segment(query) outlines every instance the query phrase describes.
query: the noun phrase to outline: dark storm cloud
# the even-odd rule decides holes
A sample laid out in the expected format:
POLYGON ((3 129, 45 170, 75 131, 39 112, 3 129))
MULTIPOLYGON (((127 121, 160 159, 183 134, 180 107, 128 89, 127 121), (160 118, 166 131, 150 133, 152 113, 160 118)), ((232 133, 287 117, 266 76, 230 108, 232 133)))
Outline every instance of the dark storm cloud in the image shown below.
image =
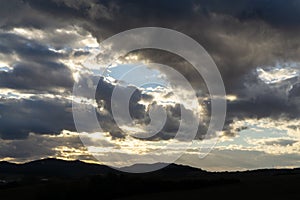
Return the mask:
MULTIPOLYGON (((189 128, 190 126, 193 127, 193 122, 198 122, 199 120, 191 110, 187 109, 182 105, 178 104, 174 104, 176 105, 168 105, 163 107, 163 109, 165 109, 167 115, 166 117, 166 121, 162 129, 157 134, 152 137, 148 138, 150 140, 165 140, 174 139, 176 136, 176 139, 181 141, 188 140, 190 134, 194 131, 193 128, 189 128), (179 131, 183 131, 185 135, 183 136, 179 136, 177 135, 179 131)), ((207 125, 204 121, 200 121, 198 127, 197 131, 195 135, 195 139, 203 139, 205 136, 207 132, 207 125)), ((159 106, 155 102, 150 106, 159 106)))
MULTIPOLYGON (((205 47, 214 59, 221 72, 228 91, 231 91, 240 77, 259 65, 272 65, 277 60, 291 60, 299 61, 299 31, 297 31, 299 24, 294 24, 294 29, 291 30, 285 27, 278 27, 269 22, 268 19, 276 18, 276 10, 281 6, 270 6, 268 1, 257 2, 256 4, 249 1, 239 1, 239 3, 220 1, 214 1, 214 3, 207 1, 169 1, 165 0, 161 1, 112 1, 121 8, 112 13, 114 23, 104 24, 97 21, 93 21, 95 27, 91 31, 100 39, 111 35, 131 28, 146 26, 158 26, 175 29, 184 33, 192 37, 205 47), (259 12, 266 16, 271 15, 269 18, 258 17, 249 15, 246 20, 241 19, 239 12, 245 13, 249 10, 254 10, 257 3, 259 12), (223 7, 228 9, 218 9, 218 7, 223 7)), ((289 6, 282 6, 284 8, 294 7, 290 13, 289 9, 279 12, 288 13, 288 15, 280 14, 282 21, 290 21, 291 16, 297 22, 298 10, 294 0, 289 6)), ((161 57, 160 52, 155 55, 161 57)), ((194 74, 191 70, 190 77, 194 74)), ((181 67, 177 69, 185 69, 185 67, 181 67)), ((166 55, 165 60, 169 60, 166 55)))
POLYGON ((229 117, 252 118, 259 118, 257 119, 269 117, 276 119, 280 118, 282 116, 295 118, 293 117, 299 117, 298 108, 294 105, 281 99, 276 98, 272 97, 272 95, 269 96, 267 95, 263 96, 261 96, 254 99, 239 100, 235 102, 229 102, 228 105, 228 111, 229 117))
POLYGON ((26 162, 51 156, 52 157, 68 158, 81 159, 87 160, 88 159, 92 160, 89 154, 87 154, 79 137, 75 134, 66 134, 53 136, 36 134, 31 133, 26 140, 1 140, 0 149, 1 149, 0 154, 1 159, 11 158, 11 161, 22 162, 26 162), (81 155, 72 155, 74 147, 77 151, 81 151, 81 155), (64 147, 64 150, 61 150, 60 147, 64 147), (69 148, 70 150, 65 150, 69 148))
MULTIPOLYGON (((126 93, 130 93, 132 92, 129 103, 128 107, 130 113, 134 119, 140 119, 144 117, 145 113, 145 106, 139 103, 139 101, 145 98, 147 100, 149 99, 150 95, 143 95, 141 91, 134 87, 133 86, 123 87, 117 86, 119 87, 121 92, 124 93, 124 97, 126 93)), ((102 100, 106 101, 105 102, 104 108, 110 111, 111 114, 111 99, 113 91, 116 87, 114 85, 107 82, 101 78, 98 84, 98 85, 96 93, 96 99, 97 101, 102 100)))
POLYGON ((37 99, 5 100, 5 99, 0 101, 0 136, 5 139, 26 138, 31 131, 38 134, 58 134, 64 129, 70 130, 74 130, 74 124, 72 116, 71 103, 69 102, 64 102, 58 99, 50 99, 45 98, 41 99, 37 99))
MULTIPOLYGON (((157 0, 135 1, 137 0, 121 1, 116 0, 110 1, 93 1, 55 0, 46 2, 39 0, 27 0, 24 4, 35 10, 37 15, 52 16, 48 21, 45 17, 39 23, 42 25, 48 26, 52 25, 52 21, 57 21, 57 26, 68 23, 82 26, 93 33, 100 41, 105 38, 122 31, 132 28, 147 26, 160 26, 177 30, 182 32, 192 37, 205 47, 213 57, 221 72, 228 91, 231 92, 236 83, 239 78, 250 70, 260 65, 274 64, 275 60, 286 59, 290 59, 299 60, 299 43, 298 32, 284 27, 276 27, 271 19, 275 21, 279 18, 283 21, 296 22, 299 15, 297 2, 281 3, 283 1, 275 1, 274 5, 265 0, 253 2, 248 0, 235 2, 235 1, 226 2, 222 1, 195 1, 189 0, 184 2, 180 1, 157 0), (96 8, 98 17, 93 17, 96 8)), ((298 27, 298 23, 294 23, 294 28, 298 27)))
POLYGON ((28 27, 41 29, 43 30, 55 27, 63 28, 64 27, 71 24, 77 23, 80 19, 86 17, 85 12, 81 12, 69 7, 51 0, 50 1, 36 0, 15 0, 7 1, 1 0, 1 4, 0 13, 1 17, 0 22, 0 27, 7 30, 16 27, 28 27))
POLYGON ((13 34, 1 33, 3 34, 0 34, 1 41, 0 52, 3 53, 8 54, 12 54, 14 53, 21 57, 22 60, 30 61, 31 60, 43 60, 56 59, 62 57, 60 54, 52 51, 50 51, 48 47, 35 41, 13 34))
MULTIPOLYGON (((167 140, 171 139, 175 137, 181 123, 184 128, 183 130, 187 130, 189 125, 188 124, 196 120, 196 117, 192 111, 187 109, 182 105, 179 104, 162 106, 157 104, 155 101, 147 106, 143 105, 140 101, 149 101, 149 99, 153 99, 152 95, 142 93, 142 91, 132 86, 117 86, 124 95, 128 93, 132 93, 128 106, 123 104, 123 101, 114 101, 114 109, 117 109, 118 115, 122 111, 118 110, 124 108, 126 109, 128 108, 131 116, 135 123, 145 126, 149 124, 151 120, 149 115, 149 111, 150 107, 154 108, 160 107, 166 111, 166 122, 160 131, 154 136, 146 139, 149 140, 161 140, 159 139, 167 140), (181 114, 182 110, 183 108, 188 119, 182 119, 181 114)), ((88 97, 85 89, 97 84, 96 96, 95 97, 98 105, 97 114, 98 120, 101 127, 103 131, 109 132, 113 138, 124 138, 126 134, 123 130, 119 128, 114 119, 111 102, 111 98, 114 91, 117 83, 111 83, 107 81, 102 78, 97 83, 97 78, 92 76, 82 76, 79 82, 80 87, 78 87, 78 94, 80 94, 84 97, 88 97)), ((201 138, 206 132, 205 126, 200 123, 197 138, 201 138)), ((183 140, 186 138, 181 138, 179 139, 183 140)))
MULTIPOLYGON (((287 100, 279 96, 274 96, 279 90, 269 88, 255 80, 251 81, 258 89, 259 93, 253 93, 253 90, 246 85, 246 75, 255 76, 252 72, 257 66, 274 65, 277 61, 288 62, 300 62, 300 23, 300 12, 299 1, 294 0, 288 1, 248 0, 236 1, 198 0, 177 1, 165 0, 147 0, 143 1, 133 0, 92 1, 76 0, 54 0, 50 1, 38 0, 14 0, 0 4, 0 27, 7 30, 17 27, 33 27, 47 31, 53 28, 62 28, 70 25, 82 27, 93 34, 99 42, 108 37, 127 29, 146 26, 157 26, 174 29, 183 32, 199 42, 205 48, 215 61, 221 73, 228 93, 237 95, 240 99, 228 104, 228 125, 236 117, 244 118, 251 117, 271 117, 278 118, 282 113, 290 117, 297 118, 299 103, 295 95, 299 93, 294 88, 290 94, 291 98, 287 100)), ((0 86, 17 89, 35 89, 47 91, 57 87, 70 88, 72 81, 69 70, 56 60, 63 55, 50 51, 41 44, 11 35, 1 35, 0 52, 6 55, 12 54, 13 51, 20 56, 21 62, 16 64, 12 72, 0 72, 0 86)), ((187 62, 170 59, 168 54, 140 52, 141 54, 154 60, 159 60, 171 65, 187 77, 192 83, 197 84, 201 78, 191 68, 187 62)), ((145 107, 137 102, 142 98, 140 92, 136 92, 131 102, 130 110, 137 119, 145 119, 145 107)), ((109 102, 112 86, 103 84, 102 93, 98 98, 106 102, 106 109, 110 111, 109 102)), ((120 133, 110 118, 103 117, 103 121, 113 133, 120 133)), ((61 48, 68 38, 60 38, 55 44, 61 48)), ((166 127, 167 130, 173 130, 173 127, 166 127)), ((78 51, 77 55, 86 54, 78 51)), ((175 125, 176 121, 169 120, 175 125)))
MULTIPOLYGON (((88 98, 89 97, 88 88, 94 87, 98 88, 96 90, 95 98, 97 102, 98 107, 97 112, 97 117, 100 125, 103 130, 109 132, 113 138, 124 138, 125 135, 123 131, 119 128, 114 119, 112 111, 111 100, 112 95, 116 85, 105 80, 101 77, 98 81, 98 77, 86 75, 83 74, 80 79, 78 83, 79 86, 77 92, 76 90, 76 95, 88 98)), ((134 87, 130 86, 128 87, 121 87, 121 90, 124 94, 133 92, 129 102, 129 106, 123 105, 115 105, 116 108, 122 108, 129 109, 130 114, 133 120, 141 120, 141 121, 145 120, 146 114, 146 107, 139 102, 145 98, 146 101, 154 97, 146 94, 142 94, 142 92, 134 87)), ((95 130, 89 130, 92 131, 97 131, 95 130)), ((115 103, 120 103, 119 101, 115 103)))
POLYGON ((5 55, 3 58, 5 62, 5 56, 9 57, 15 55, 20 59, 20 61, 8 60, 13 67, 12 71, 5 72, 5 71, 0 72, 0 87, 5 88, 28 90, 37 90, 47 92, 54 91, 61 88, 70 90, 73 85, 73 78, 70 69, 66 66, 57 60, 66 56, 66 55, 52 51, 44 44, 41 44, 36 41, 12 34, 0 34, 1 41, 0 46, 0 52, 5 55))
POLYGON ((213 12, 230 15, 235 17, 241 20, 262 20, 274 26, 282 27, 299 28, 300 22, 300 15, 299 11, 300 7, 300 4, 298 0, 290 0, 286 1, 278 0, 241 0, 243 1, 235 0, 228 0, 224 1, 220 0, 200 0, 199 3, 201 10, 208 12, 213 12))
POLYGON ((75 52, 72 54, 76 57, 82 56, 83 55, 87 55, 91 53, 87 51, 82 51, 80 50, 75 52))
POLYGON ((292 98, 297 98, 298 97, 299 99, 300 95, 300 83, 296 83, 298 84, 295 84, 289 93, 289 97, 292 98))
POLYGON ((67 67, 62 64, 53 62, 44 62, 40 63, 21 63, 15 64, 13 71, 4 72, 0 72, 0 87, 5 88, 9 88, 23 90, 33 91, 37 90, 44 93, 49 92, 56 92, 56 90, 61 88, 65 89, 70 90, 73 84, 72 77, 70 71, 67 67))
POLYGON ((300 117, 299 113, 300 107, 299 95, 298 93, 299 87, 299 83, 293 85, 292 82, 297 81, 297 77, 292 78, 277 83, 269 84, 266 83, 257 77, 257 73, 250 73, 246 79, 244 76, 243 80, 244 88, 237 90, 239 97, 236 101, 228 102, 228 117, 255 118, 261 118, 270 117, 275 119, 279 119, 281 117, 285 117, 295 119, 300 117))

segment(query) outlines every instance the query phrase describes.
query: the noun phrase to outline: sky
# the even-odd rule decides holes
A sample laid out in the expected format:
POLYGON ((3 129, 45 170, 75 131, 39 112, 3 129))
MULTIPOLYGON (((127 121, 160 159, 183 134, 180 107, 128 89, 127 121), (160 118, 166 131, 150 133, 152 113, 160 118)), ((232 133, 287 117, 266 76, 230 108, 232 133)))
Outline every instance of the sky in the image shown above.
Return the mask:
MULTIPOLYGON (((164 162, 174 155, 181 154, 175 163, 193 166, 211 171, 229 171, 265 168, 289 168, 300 167, 300 15, 300 1, 296 0, 145 0, 14 0, 7 1, 0 0, 0 160, 15 162, 25 162, 50 157, 69 160, 79 159, 83 161, 104 164, 111 166, 125 166, 138 162, 164 162), (196 73, 191 64, 180 56, 161 50, 149 49, 137 50, 121 56, 111 65, 106 66, 102 57, 99 62, 92 63, 93 70, 88 69, 84 61, 99 51, 100 42, 123 31, 141 27, 162 27, 181 32, 201 44, 214 61, 222 77, 227 95, 227 113, 223 130, 216 132, 214 136, 218 141, 210 153, 203 158, 199 158, 199 150, 203 144, 214 138, 205 138, 210 116, 210 96, 202 76, 196 73), (103 130, 77 131, 72 112, 72 101, 83 102, 95 109, 98 122, 103 130), (113 111, 111 100, 115 87, 125 94, 133 93, 128 103, 129 112, 135 124, 117 123, 113 111), (166 118, 157 134, 147 138, 137 138, 135 134, 148 134, 147 123, 160 123, 151 118, 151 110, 163 111, 166 118), (72 93, 75 84, 82 85, 96 84, 97 88, 94 100, 72 93), (189 121, 200 121, 195 138, 188 142, 185 137, 175 138, 181 124, 189 135, 189 121), (139 156, 147 154, 153 155, 156 150, 165 147, 157 160, 138 160, 139 156), (188 81, 193 90, 188 89, 177 75, 168 70, 162 65, 168 65, 188 81), (195 93, 198 103, 196 107, 189 100, 195 93), (180 120, 184 112, 190 120, 180 120), (105 67, 105 74, 99 73, 105 67), (188 150, 183 148, 189 144, 188 150)), ((136 43, 143 42, 145 38, 137 38, 136 43)))

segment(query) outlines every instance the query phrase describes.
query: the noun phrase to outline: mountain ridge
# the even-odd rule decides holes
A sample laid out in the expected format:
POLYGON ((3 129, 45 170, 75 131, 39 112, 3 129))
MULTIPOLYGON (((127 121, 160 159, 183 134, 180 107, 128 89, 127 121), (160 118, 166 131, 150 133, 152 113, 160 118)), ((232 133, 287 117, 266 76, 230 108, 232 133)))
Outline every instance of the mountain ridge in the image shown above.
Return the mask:
MULTIPOLYGON (((136 164, 132 166, 128 166, 120 168, 112 168, 108 166, 100 164, 92 163, 88 163, 83 161, 77 160, 66 160, 51 158, 46 158, 44 159, 36 160, 23 163, 14 163, 6 161, 0 161, 0 174, 27 174, 36 175, 59 175, 57 176, 79 177, 91 175, 105 175, 110 173, 115 174, 126 173, 126 169, 131 168, 147 167, 155 165, 166 165, 166 163, 142 164, 136 164)), ((159 173, 163 173, 182 172, 190 172, 207 173, 206 171, 188 166, 175 164, 170 164, 165 167, 159 170, 158 169, 159 173)), ((150 173, 155 173, 154 171, 150 173)))
POLYGON ((149 173, 158 173, 184 172, 208 174, 237 174, 260 173, 290 173, 294 174, 295 173, 300 174, 300 168, 294 168, 290 169, 284 168, 280 169, 272 168, 259 169, 240 171, 231 171, 213 172, 204 170, 186 165, 176 164, 157 163, 149 164, 135 164, 131 166, 127 166, 120 168, 113 168, 106 165, 93 163, 88 163, 83 161, 77 160, 67 160, 52 158, 43 158, 45 159, 36 160, 23 163, 15 163, 7 161, 0 161, 0 174, 7 173, 23 173, 28 172, 33 170, 37 170, 35 174, 46 172, 53 175, 62 171, 68 175, 76 175, 77 172, 80 176, 114 173, 122 173, 126 172, 128 168, 146 167, 156 165, 160 166, 161 165, 166 166, 156 171, 149 173), (66 167, 68 170, 64 171, 66 167), (117 170, 120 169, 121 171, 117 170))
MULTIPOLYGON (((122 172, 104 165, 95 164, 82 162, 77 160, 69 161, 51 158, 37 160, 21 164, 10 163, 6 161, 0 162, 0 196, 4 199, 18 199, 22 198, 31 199, 55 199, 58 197, 63 197, 61 199, 93 197, 101 192, 102 199, 119 199, 134 196, 139 197, 136 199, 153 199, 151 195, 154 195, 155 199, 167 199, 171 196, 175 199, 199 199, 199 195, 205 194, 211 196, 230 196, 236 191, 256 197, 256 193, 252 191, 258 191, 259 195, 263 190, 265 195, 277 198, 281 195, 298 198, 300 194, 294 192, 300 183, 300 169, 264 169, 240 172, 209 172, 188 166, 173 164, 154 172, 137 174, 122 172)), ((137 164, 132 167, 142 165, 143 168, 146 164, 137 164)))

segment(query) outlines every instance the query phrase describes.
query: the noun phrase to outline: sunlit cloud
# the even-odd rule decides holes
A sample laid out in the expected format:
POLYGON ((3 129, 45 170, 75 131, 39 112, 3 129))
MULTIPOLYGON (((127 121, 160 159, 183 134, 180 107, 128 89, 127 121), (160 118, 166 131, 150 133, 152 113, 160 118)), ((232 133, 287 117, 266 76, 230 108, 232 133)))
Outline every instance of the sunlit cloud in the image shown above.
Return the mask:
POLYGON ((260 67, 256 69, 258 74, 258 77, 267 84, 272 84, 279 83, 286 80, 299 77, 300 73, 300 64, 298 63, 277 63, 277 65, 272 67, 263 67, 265 68, 260 67))
MULTIPOLYGON (((146 125, 148 111, 151 106, 158 105, 170 110, 181 104, 202 123, 199 132, 201 137, 210 121, 211 102, 206 86, 199 75, 192 70, 190 64, 179 56, 160 51, 142 50, 123 55, 122 48, 119 53, 110 52, 114 44, 99 47, 100 42, 120 32, 134 27, 155 26, 173 29, 188 35, 205 47, 218 67, 227 91, 227 117, 223 131, 214 134, 219 142, 205 160, 198 160, 200 147, 203 143, 203 137, 193 141, 181 163, 213 170, 252 169, 262 167, 288 167, 299 166, 300 131, 299 120, 300 48, 298 11, 296 6, 284 2, 268 6, 262 1, 251 13, 247 10, 251 3, 245 1, 245 6, 230 8, 222 2, 217 6, 209 1, 191 3, 173 2, 169 7, 162 1, 158 1, 156 6, 150 6, 141 0, 139 10, 134 4, 123 1, 112 1, 106 5, 98 1, 73 1, 63 0, 52 4, 52 11, 48 10, 47 4, 39 4, 35 1, 10 1, 3 5, 0 20, 0 107, 0 159, 15 162, 23 162, 48 157, 67 159, 77 159, 109 165, 113 163, 122 166, 135 162, 137 156, 148 154, 169 144, 175 144, 165 150, 161 159, 151 162, 163 162, 166 157, 182 151, 187 144, 185 140, 173 140, 175 126, 180 122, 180 117, 170 114, 169 131, 152 140, 141 140, 131 136, 135 134, 147 132, 146 125), (127 87, 134 87, 137 91, 139 98, 130 101, 133 105, 132 114, 138 113, 140 118, 134 120, 135 126, 124 124, 118 128, 114 122, 110 107, 111 99, 111 89, 119 82, 126 91, 127 87), (73 122, 71 101, 85 105, 91 105, 99 116, 99 123, 104 127, 102 132, 76 133, 73 122), (98 99, 91 99, 84 96, 76 96, 72 94, 73 84, 82 81, 90 87, 94 87, 97 83, 86 81, 86 77, 102 76, 105 71, 105 76, 98 86, 106 92, 98 99), (183 75, 196 90, 186 89, 181 82, 162 67, 150 63, 163 63, 183 75), (128 163, 121 162, 115 157, 110 157, 111 152, 128 158, 128 163), (121 76, 139 65, 141 69, 122 79, 121 76), (82 145, 80 137, 89 138, 90 145, 87 149, 82 145), (104 159, 99 161, 91 156, 91 151, 104 159), (141 83, 155 80, 155 84, 141 85, 141 83), (193 101, 193 94, 196 94, 197 101, 193 101), (96 57, 100 53, 107 56, 96 57), (262 12, 257 15, 256 10, 262 12), (274 158, 278 164, 274 165, 274 158)), ((137 37, 136 42, 147 42, 147 38, 137 37)), ((125 41, 122 47, 128 45, 125 41)))

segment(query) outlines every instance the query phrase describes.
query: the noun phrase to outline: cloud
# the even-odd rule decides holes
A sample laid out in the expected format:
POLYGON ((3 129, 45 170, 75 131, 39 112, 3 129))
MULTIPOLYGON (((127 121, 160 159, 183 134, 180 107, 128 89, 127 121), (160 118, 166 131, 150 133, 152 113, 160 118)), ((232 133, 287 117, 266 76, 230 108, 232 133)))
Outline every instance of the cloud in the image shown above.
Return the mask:
MULTIPOLYGON (((26 28, 32 28, 49 31, 47 36, 60 34, 52 30, 57 29, 65 30, 61 28, 68 25, 81 27, 92 34, 100 41, 104 38, 126 29, 143 26, 161 26, 181 31, 192 37, 205 47, 217 64, 224 80, 227 91, 238 96, 242 96, 245 89, 244 76, 250 73, 259 66, 271 65, 280 60, 287 60, 298 61, 299 49, 297 45, 299 41, 297 28, 292 30, 279 21, 289 21, 292 25, 297 27, 297 16, 296 9, 298 5, 296 1, 282 5, 281 1, 277 1, 269 7, 266 0, 253 3, 247 0, 241 1, 233 6, 220 1, 187 1, 183 3, 179 1, 145 1, 141 2, 137 1, 85 1, 59 0, 44 2, 37 0, 29 0, 24 2, 14 1, 5 5, 19 9, 18 15, 23 17, 9 18, 10 13, 4 13, 5 17, 2 21, 3 27, 7 30, 17 27, 26 28), (285 9, 280 9, 280 12, 275 12, 279 7, 285 9), (198 27, 205 27, 200 32, 198 27)), ((193 83, 201 85, 200 89, 205 90, 201 77, 196 75, 188 63, 173 56, 159 52, 140 52, 144 57, 168 63, 187 77, 193 83)), ((32 47, 27 47, 23 44, 29 41, 14 36, 14 42, 10 40, 10 45, 14 44, 22 60, 31 59, 34 54, 35 58, 52 59, 63 55, 48 50, 45 46, 40 46, 32 41, 32 47), (17 41, 23 41, 19 45, 17 41), (35 52, 36 48, 40 50, 35 52)), ((279 111, 286 109, 288 113, 291 107, 269 97, 263 97, 263 100, 257 100, 253 102, 246 100, 232 102, 235 107, 239 107, 250 115, 255 108, 254 115, 261 117, 270 115, 274 111, 268 110, 264 114, 258 113, 262 105, 281 105, 279 111)), ((73 43, 73 34, 66 34, 58 37, 60 39, 53 45, 73 43)), ((70 88, 71 81, 67 83, 58 84, 70 88)), ((46 43, 52 43, 45 36, 46 43)), ((3 79, 7 85, 10 81, 3 79)), ((67 74, 60 71, 57 74, 67 74)), ((60 77, 59 80, 68 80, 60 77)), ((49 83, 55 85, 55 81, 49 83)))
POLYGON ((235 138, 226 137, 221 139, 220 143, 216 147, 216 149, 223 150, 229 150, 234 151, 238 150, 249 151, 258 151, 263 152, 268 155, 286 155, 299 156, 299 129, 299 119, 280 118, 276 120, 269 118, 254 119, 249 118, 242 120, 238 119, 231 124, 232 128, 241 127, 247 127, 247 129, 241 129, 239 135, 235 138))
POLYGON ((71 160, 79 159, 92 161, 93 159, 89 154, 86 149, 83 145, 77 133, 72 132, 64 130, 58 135, 43 135, 34 133, 30 133, 26 139, 14 140, 7 140, 0 139, 1 142, 0 147, 0 160, 5 160, 15 162, 26 162, 39 159, 50 157, 55 157, 63 159, 73 159, 71 160))
MULTIPOLYGON (((259 79, 257 74, 255 73, 248 75, 252 78, 244 78, 244 88, 238 91, 240 97, 236 100, 228 103, 228 112, 230 116, 253 117, 260 118, 267 117, 271 117, 275 119, 281 117, 281 116, 293 118, 299 118, 299 100, 296 93, 297 89, 297 84, 293 85, 290 82, 290 80, 284 80, 279 82, 275 85, 271 85, 266 83, 259 79)), ((272 78, 276 78, 275 76, 272 78)))
MULTIPOLYGON (((294 11, 298 4, 294 2, 284 4, 283 8, 291 8, 289 11, 280 9, 280 12, 272 12, 279 8, 281 4, 279 0, 273 5, 268 7, 268 1, 263 1, 252 3, 246 0, 241 1, 234 6, 224 5, 224 2, 218 1, 187 1, 184 3, 177 1, 171 3, 167 0, 159 1, 145 1, 141 2, 133 1, 68 1, 64 1, 51 1, 41 4, 40 1, 27 1, 26 5, 30 5, 30 8, 36 10, 37 15, 51 15, 55 19, 59 19, 57 26, 67 22, 81 26, 92 32, 95 37, 100 41, 104 38, 124 30, 136 27, 145 26, 161 26, 174 29, 185 33, 192 37, 205 47, 215 60, 222 74, 228 92, 233 93, 236 86, 241 87, 240 82, 241 76, 246 74, 257 67, 263 65, 271 65, 278 60, 298 60, 299 49, 297 45, 299 42, 297 30, 291 30, 284 26, 275 26, 271 19, 278 22, 277 15, 282 12, 287 14, 280 14, 282 21, 294 21, 289 18, 297 19, 298 14, 294 11), (103 9, 98 12, 98 16, 106 16, 108 11, 111 16, 98 19, 94 18, 89 14, 87 18, 82 17, 85 13, 93 13, 92 8, 102 7, 103 9), (67 15, 71 16, 65 20, 60 20, 67 15), (198 27, 205 27, 204 30, 199 31, 198 27), (109 23, 105 20, 114 21, 109 23)), ((174 66, 187 76, 194 77, 195 82, 199 82, 199 77, 188 67, 186 63, 182 63, 179 67, 174 66)), ((51 19, 45 20, 39 22, 49 28, 51 19)), ((156 57, 164 57, 159 53, 155 53, 156 57)), ((164 59, 169 60, 168 55, 164 59)))
POLYGON ((218 0, 200 0, 199 5, 200 9, 222 14, 230 15, 243 21, 256 20, 261 20, 273 26, 280 28, 289 28, 294 27, 299 25, 300 14, 299 13, 300 4, 297 0, 293 0, 288 2, 283 2, 279 0, 272 1, 272 5, 268 0, 246 0, 235 2, 237 1, 231 0, 225 2, 218 0))
POLYGON ((4 33, 0 33, 1 40, 0 53, 2 53, 3 58, 2 59, 7 62, 12 69, 9 71, 0 71, 0 87, 24 90, 34 90, 54 92, 59 89, 70 90, 73 84, 72 74, 69 68, 63 64, 59 62, 59 59, 67 55, 51 51, 45 44, 42 44, 34 40, 28 39, 14 34, 4 33))
POLYGON ((36 90, 44 92, 48 91, 51 92, 59 92, 60 88, 63 91, 70 90, 73 85, 73 80, 72 75, 70 71, 67 67, 60 63, 50 62, 44 62, 39 64, 35 63, 23 63, 15 64, 13 70, 8 72, 0 72, 0 87, 5 88, 9 88, 23 90, 36 90))
MULTIPOLYGON (((258 120, 280 121, 299 120, 299 74, 291 78, 290 70, 271 72, 279 66, 291 69, 290 63, 300 67, 300 25, 299 2, 295 0, 287 2, 275 0, 271 3, 267 0, 244 0, 240 1, 196 0, 179 1, 161 0, 129 1, 114 0, 110 1, 102 0, 52 0, 48 1, 38 0, 12 0, 1 5, 0 12, 0 83, 1 91, 6 90, 14 91, 16 95, 23 98, 10 98, 14 94, 1 95, 0 112, 0 130, 1 138, 10 139, 31 137, 30 132, 38 134, 60 134, 62 130, 74 130, 69 100, 74 82, 83 80, 86 72, 80 63, 103 39, 125 30, 146 26, 157 26, 173 29, 184 33, 196 40, 205 48, 215 61, 222 75, 227 93, 235 98, 228 101, 228 110, 224 134, 228 136, 235 136, 247 127, 242 124, 237 124, 237 121, 258 120), (45 97, 48 93, 61 96, 56 99, 45 97)), ((209 117, 210 104, 206 87, 201 77, 187 61, 171 53, 155 50, 141 50, 133 52, 140 61, 146 60, 168 65, 177 70, 187 78, 195 89, 201 104, 209 117)), ((110 100, 114 84, 100 78, 96 100, 100 125, 115 139, 124 139, 126 135, 116 124, 112 115, 110 100)), ((133 87, 123 87, 123 93, 134 90, 129 107, 131 115, 142 127, 149 122, 148 105, 154 105, 155 96, 133 87)), ((177 104, 161 106, 167 111, 167 123, 153 141, 159 139, 172 140, 180 122, 180 114, 177 104)), ((285 140, 271 141, 263 144, 268 146, 290 144, 291 147, 297 143, 285 140)), ((201 139, 206 130, 206 124, 201 122, 197 137, 201 139)), ((167 73, 167 79, 175 85, 182 85, 177 78, 167 73)), ((188 92, 180 88, 179 92, 184 93, 188 92)), ((162 72, 167 72, 162 68, 156 68, 162 72)), ((190 113, 191 121, 196 118, 190 113)), ((190 112, 186 105, 182 108, 190 112)))
MULTIPOLYGON (((193 123, 199 120, 193 110, 190 109, 179 103, 172 103, 164 105, 159 102, 152 94, 155 93, 144 93, 144 91, 133 86, 120 86, 108 81, 103 78, 100 78, 98 83, 96 83, 97 78, 92 76, 87 76, 83 75, 78 83, 79 87, 77 96, 79 94, 86 98, 90 97, 86 92, 86 88, 94 87, 97 86, 96 94, 95 97, 98 108, 97 109, 97 115, 99 123, 104 132, 109 132, 113 138, 125 138, 126 135, 134 135, 132 128, 130 123, 133 121, 135 125, 141 127, 137 130, 136 128, 137 134, 142 134, 143 132, 147 132, 147 124, 148 126, 152 119, 155 122, 156 118, 150 119, 150 110, 156 110, 161 109, 166 111, 166 121, 157 134, 145 140, 169 140, 174 138, 178 132, 181 126, 181 131, 185 131, 186 137, 178 138, 180 140, 186 140, 192 132, 193 123), (122 116, 128 109, 132 119, 129 123, 127 120, 123 121, 123 117, 117 124, 115 120, 116 117, 112 111, 111 100, 113 92, 117 88, 122 94, 124 98, 127 95, 132 94, 130 97, 129 105, 123 105, 123 99, 117 99, 114 103, 114 108, 118 114, 122 116), (185 119, 182 118, 182 113, 184 113, 185 119), (148 102, 150 98, 152 101, 148 102)), ((207 129, 205 125, 205 121, 201 120, 197 134, 197 139, 202 138, 206 133, 207 129)), ((93 132, 97 130, 89 130, 93 132)))
POLYGON ((60 134, 61 131, 65 129, 70 130, 75 130, 72 114, 72 109, 70 101, 63 101, 60 99, 50 99, 44 98, 42 99, 36 98, 34 99, 24 99, 10 100, 12 99, 4 100, 6 99, 0 101, 0 112, 1 116, 0 123, 0 134, 1 138, 6 139, 21 139, 27 138, 29 133, 32 132, 39 134, 60 134))
POLYGON ((199 162, 198 154, 186 154, 181 157, 176 163, 188 165, 211 171, 234 171, 241 170, 239 171, 267 168, 297 168, 299 165, 299 154, 293 154, 271 155, 264 152, 253 150, 254 151, 244 150, 225 150, 215 149, 206 157, 199 162))
POLYGON ((263 140, 261 141, 257 141, 260 143, 264 145, 275 146, 290 146, 299 141, 295 140, 294 140, 287 138, 282 138, 274 139, 270 138, 270 139, 263 140))
POLYGON ((42 30, 31 28, 14 28, 11 30, 4 30, 0 31, 1 42, 0 49, 0 58, 4 65, 11 70, 5 71, 0 71, 1 80, 0 87, 4 87, 16 89, 29 90, 37 90, 40 92, 46 92, 57 93, 59 89, 71 92, 70 91, 72 88, 74 75, 80 66, 81 65, 77 63, 82 60, 81 56, 89 54, 90 48, 98 47, 98 44, 94 38, 88 32, 81 28, 69 26, 63 29, 55 28, 50 28, 42 30))
POLYGON ((159 1, 116 1, 50 1, 46 3, 40 3, 40 1, 29 0, 24 4, 36 11, 36 15, 49 16, 54 17, 47 19, 43 18, 38 22, 40 27, 46 26, 51 27, 54 19, 59 19, 56 26, 68 23, 82 26, 93 33, 96 38, 100 41, 104 38, 128 29, 144 26, 160 26, 181 31, 194 38, 207 49, 217 63, 227 84, 231 86, 240 75, 248 72, 249 68, 256 67, 260 65, 270 64, 278 59, 291 59, 298 60, 299 48, 295 45, 299 43, 297 30, 291 30, 284 26, 275 26, 271 19, 278 22, 276 13, 286 13, 279 16, 282 21, 294 21, 293 25, 297 26, 296 20, 298 16, 296 12, 298 4, 294 1, 290 3, 286 3, 281 7, 286 9, 291 8, 280 12, 272 12, 280 7, 280 1, 276 1, 275 5, 267 6, 267 1, 262 1, 253 3, 246 0, 240 2, 234 6, 229 6, 220 1, 186 1, 183 3, 179 1, 171 2, 167 0, 159 1), (93 16, 96 9, 98 18, 93 16), (198 27, 205 27, 200 32, 198 27), (64 20, 61 19, 66 16, 70 16, 64 20))

